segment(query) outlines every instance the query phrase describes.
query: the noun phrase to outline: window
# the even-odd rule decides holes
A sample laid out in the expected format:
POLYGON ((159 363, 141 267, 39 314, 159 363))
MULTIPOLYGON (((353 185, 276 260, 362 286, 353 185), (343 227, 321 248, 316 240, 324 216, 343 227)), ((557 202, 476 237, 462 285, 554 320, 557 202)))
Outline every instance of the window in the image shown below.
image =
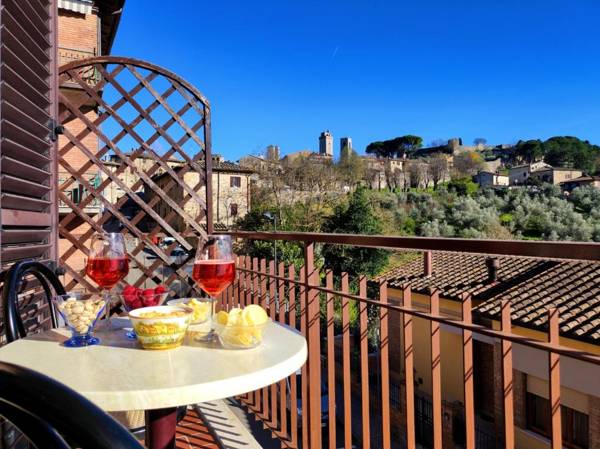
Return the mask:
MULTIPOLYGON (((565 406, 561 406, 561 416, 563 443, 566 448, 587 449, 589 446, 589 422, 588 415, 565 406)), ((527 419, 527 428, 549 438, 551 437, 550 410, 550 405, 549 400, 528 392, 526 405, 527 419)))
POLYGON ((238 214, 238 205, 234 203, 230 204, 230 216, 232 217, 236 217, 238 214))
POLYGON ((241 187, 241 177, 237 176, 231 176, 230 179, 230 187, 237 187, 237 188, 241 187))

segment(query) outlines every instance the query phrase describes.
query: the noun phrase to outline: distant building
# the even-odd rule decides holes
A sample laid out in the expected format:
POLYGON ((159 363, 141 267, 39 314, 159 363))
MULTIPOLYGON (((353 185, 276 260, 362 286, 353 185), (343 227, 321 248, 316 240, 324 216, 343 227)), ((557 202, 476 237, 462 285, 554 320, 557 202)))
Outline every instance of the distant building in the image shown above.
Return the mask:
POLYGON ((343 137, 341 138, 340 139, 340 159, 344 159, 348 157, 348 156, 353 150, 352 139, 349 137, 343 137))
MULTIPOLYGON (((231 162, 224 161, 221 157, 213 159, 212 180, 212 202, 214 223, 222 226, 229 227, 238 219, 246 215, 250 208, 250 181, 253 171, 231 162)), ((165 201, 160 199, 154 207, 155 211, 179 232, 184 234, 189 229, 181 215, 171 213, 172 207, 165 201)), ((195 201, 183 199, 188 195, 178 183, 170 189, 169 195, 176 203, 183 206, 184 211, 192 217, 198 217, 202 211, 200 205, 195 201)), ((202 181, 202 174, 194 170, 184 172, 183 179, 184 183, 189 186, 196 186, 202 181)), ((157 185, 162 188, 167 184, 171 182, 171 178, 163 173, 152 178, 157 185)), ((152 189, 147 189, 148 201, 151 201, 156 194, 152 189)), ((196 191, 201 198, 205 194, 205 187, 203 186, 196 191)), ((179 173, 183 167, 179 167, 174 170, 179 173)), ((199 165, 204 165, 202 160, 199 165)))
POLYGON ((509 185, 512 186, 518 185, 522 185, 526 184, 532 172, 538 171, 543 169, 552 168, 550 165, 540 161, 537 162, 511 167, 509 170, 509 185))
POLYGON ((574 189, 578 187, 587 186, 592 186, 600 189, 600 176, 580 176, 580 177, 569 180, 564 181, 559 184, 562 190, 566 192, 570 192, 574 189))
POLYGON ((280 158, 280 147, 277 145, 268 145, 266 149, 266 159, 267 159, 271 161, 278 161, 280 158))
POLYGON ((475 177, 475 182, 482 187, 504 187, 509 186, 509 176, 500 174, 496 172, 486 171, 480 171, 475 177))
POLYGON ((333 157, 333 136, 328 129, 320 134, 319 139, 319 153, 324 156, 333 157))
POLYGON ((545 183, 549 183, 554 185, 558 185, 562 183, 583 176, 583 171, 569 168, 560 168, 550 167, 535 171, 530 174, 530 178, 535 179, 541 182, 545 183))

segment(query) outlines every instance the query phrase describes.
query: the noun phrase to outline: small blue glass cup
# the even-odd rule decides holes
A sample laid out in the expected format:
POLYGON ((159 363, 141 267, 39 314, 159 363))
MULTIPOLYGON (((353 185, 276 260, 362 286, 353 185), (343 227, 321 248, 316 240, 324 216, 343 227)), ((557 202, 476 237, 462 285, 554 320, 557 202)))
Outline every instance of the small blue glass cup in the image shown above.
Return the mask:
POLYGON ((60 295, 52 298, 55 309, 62 318, 73 335, 62 344, 67 347, 81 347, 95 345, 100 343, 100 339, 92 335, 93 331, 98 320, 105 310, 107 306, 107 298, 95 293, 89 293, 85 291, 72 291, 64 295, 60 295))

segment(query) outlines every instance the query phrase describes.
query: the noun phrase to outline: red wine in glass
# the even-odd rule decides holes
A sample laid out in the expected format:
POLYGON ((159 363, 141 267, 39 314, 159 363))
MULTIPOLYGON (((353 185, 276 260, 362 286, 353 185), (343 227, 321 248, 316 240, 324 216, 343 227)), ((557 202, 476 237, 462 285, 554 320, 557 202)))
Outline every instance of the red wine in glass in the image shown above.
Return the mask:
MULTIPOLYGON (((231 237, 227 235, 217 235, 215 236, 210 236, 204 244, 198 248, 192 273, 192 277, 197 283, 211 298, 214 305, 216 302, 216 297, 232 284, 235 278, 235 261, 232 249, 231 237)), ((203 340, 208 341, 214 339, 214 332, 212 328, 203 340)), ((214 314, 214 306, 212 311, 214 314)))
POLYGON ((110 313, 111 307, 115 305, 111 303, 109 295, 110 290, 122 279, 125 278, 129 271, 129 266, 124 236, 120 233, 95 233, 92 239, 89 251, 86 267, 86 274, 97 283, 100 288, 104 293, 107 300, 106 315, 106 324, 110 326, 110 313))
POLYGON ((110 289, 128 274, 129 270, 128 257, 119 257, 115 258, 109 257, 95 257, 89 259, 86 266, 86 274, 99 285, 102 289, 110 289))
POLYGON ((214 298, 227 288, 235 280, 235 262, 232 260, 197 260, 193 268, 192 277, 204 291, 214 298))

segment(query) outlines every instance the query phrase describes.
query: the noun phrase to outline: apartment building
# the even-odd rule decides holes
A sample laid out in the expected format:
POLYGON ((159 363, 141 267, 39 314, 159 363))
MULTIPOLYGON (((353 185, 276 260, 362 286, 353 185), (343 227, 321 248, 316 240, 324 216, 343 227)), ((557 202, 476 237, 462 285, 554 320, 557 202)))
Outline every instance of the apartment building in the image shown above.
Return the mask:
MULTIPOLYGON (((473 320, 495 329, 500 329, 500 301, 505 298, 511 302, 513 333, 545 341, 547 338, 547 311, 550 306, 561 310, 560 332, 562 345, 600 355, 600 334, 596 312, 600 304, 600 273, 597 264, 582 262, 566 262, 504 257, 489 258, 478 255, 435 252, 396 268, 380 277, 387 280, 390 302, 403 304, 403 285, 411 284, 413 308, 429 311, 430 307, 430 294, 435 290, 439 292, 441 315, 460 318, 462 313, 462 293, 471 293, 474 308, 473 320)), ((548 354, 515 343, 513 347, 514 411, 516 447, 522 449, 545 449, 550 447, 548 354)), ((586 380, 600 377, 599 368, 564 357, 561 361, 561 397, 564 447, 600 449, 600 385, 586 380)), ((502 447, 502 409, 501 348, 499 343, 485 336, 474 334, 474 380, 475 406, 479 447, 502 447)), ((448 420, 444 425, 444 448, 462 447, 464 389, 462 365, 462 336, 459 329, 441 325, 441 358, 443 411, 448 420)), ((413 338, 416 392, 423 408, 431 404, 430 322, 414 317, 413 338)), ((391 377, 403 378, 403 363, 402 344, 390 346, 391 377)), ((403 341, 401 318, 395 311, 390 317, 390 341, 403 341)), ((398 426, 402 425, 405 410, 398 403, 397 412, 398 426)), ((428 426, 426 411, 416 417, 423 419, 421 426, 428 426)))

